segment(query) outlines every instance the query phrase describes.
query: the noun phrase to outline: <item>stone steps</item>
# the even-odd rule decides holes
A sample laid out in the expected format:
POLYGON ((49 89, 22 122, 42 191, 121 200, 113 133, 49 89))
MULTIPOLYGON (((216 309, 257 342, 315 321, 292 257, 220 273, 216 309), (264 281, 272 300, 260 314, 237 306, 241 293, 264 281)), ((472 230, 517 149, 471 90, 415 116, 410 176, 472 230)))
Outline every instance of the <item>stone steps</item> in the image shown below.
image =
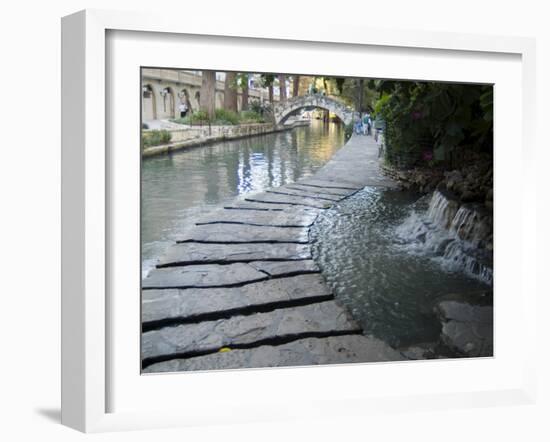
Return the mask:
POLYGON ((266 280, 232 288, 180 289, 144 290, 142 294, 142 321, 146 328, 155 327, 162 323, 189 322, 196 322, 207 317, 225 317, 246 312, 258 312, 267 308, 275 309, 299 302, 308 303, 320 300, 329 300, 332 296, 332 292, 325 283, 324 278, 319 274, 306 274, 283 278, 266 280))
POLYGON ((143 369, 144 373, 234 369, 262 367, 293 366, 304 366, 324 364, 341 364, 371 361, 395 361, 404 360, 400 353, 390 347, 382 341, 374 338, 360 335, 344 335, 321 338, 312 338, 300 339, 284 344, 275 346, 265 345, 250 349, 243 350, 239 349, 214 353, 202 356, 183 359, 179 358, 153 364, 143 369))
POLYGON ((281 186, 280 188, 267 190, 266 193, 269 193, 275 195, 294 196, 298 196, 306 198, 318 199, 318 200, 331 202, 333 203, 341 200, 345 197, 340 195, 323 194, 319 192, 295 189, 291 187, 287 186, 281 186))
POLYGON ((218 243, 232 244, 233 243, 297 243, 308 244, 308 233, 309 229, 305 227, 282 227, 228 224, 203 224, 195 227, 177 240, 178 243, 189 242, 218 243))
POLYGON ((283 243, 249 243, 235 244, 197 243, 190 242, 186 243, 177 243, 167 248, 165 255, 160 258, 157 267, 175 266, 212 263, 217 264, 224 264, 236 262, 243 262, 247 263, 252 261, 267 260, 283 260, 288 261, 310 259, 312 258, 309 244, 283 243))
POLYGON ((242 211, 223 209, 210 214, 206 217, 199 219, 195 225, 206 225, 227 223, 230 224, 240 224, 258 226, 283 227, 310 227, 317 217, 317 213, 312 211, 298 210, 285 210, 276 212, 264 211, 257 212, 255 211, 242 211))
POLYGON ((322 364, 404 359, 401 355, 381 341, 360 335, 361 329, 345 309, 337 303, 312 257, 309 230, 320 212, 359 190, 368 182, 384 182, 378 175, 371 176, 376 153, 371 146, 367 151, 362 141, 352 138, 337 158, 329 163, 314 176, 238 200, 203 217, 162 256, 157 265, 142 282, 142 355, 144 372, 201 370, 322 364))
POLYGON ((266 193, 253 195, 245 198, 245 201, 258 203, 279 204, 294 205, 306 207, 311 207, 321 209, 327 209, 334 203, 330 201, 327 201, 295 195, 288 195, 264 192, 266 193))
POLYGON ((317 195, 327 195, 332 196, 347 197, 356 192, 356 190, 343 189, 323 187, 313 186, 308 186, 303 184, 297 183, 285 185, 285 189, 291 189, 298 190, 309 193, 317 195))
POLYGON ((341 334, 356 334, 361 332, 361 328, 351 317, 348 312, 332 300, 303 306, 277 309, 270 312, 254 314, 246 316, 236 316, 226 319, 167 327, 142 333, 142 357, 146 366, 148 362, 177 357, 189 357, 216 352, 224 347, 235 348, 255 347, 267 343, 281 343, 287 340, 295 340, 301 337, 330 336, 341 334))
POLYGON ((149 274, 142 282, 142 289, 181 288, 179 289, 194 288, 230 287, 263 280, 268 279, 267 275, 246 263, 234 263, 225 265, 215 264, 194 265, 188 266, 161 268, 153 269, 149 274))

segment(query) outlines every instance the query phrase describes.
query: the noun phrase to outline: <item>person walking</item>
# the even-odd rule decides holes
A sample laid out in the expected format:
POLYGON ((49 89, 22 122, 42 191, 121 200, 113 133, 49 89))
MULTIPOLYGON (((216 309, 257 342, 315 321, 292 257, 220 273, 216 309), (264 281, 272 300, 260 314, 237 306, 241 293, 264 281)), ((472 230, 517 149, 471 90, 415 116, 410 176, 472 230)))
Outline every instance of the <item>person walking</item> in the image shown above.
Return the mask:
POLYGON ((180 114, 180 118, 185 118, 185 117, 187 113, 188 108, 185 102, 181 102, 180 106, 179 107, 180 114))
POLYGON ((370 115, 368 112, 364 114, 363 121, 363 135, 370 135, 371 133, 371 122, 370 115))

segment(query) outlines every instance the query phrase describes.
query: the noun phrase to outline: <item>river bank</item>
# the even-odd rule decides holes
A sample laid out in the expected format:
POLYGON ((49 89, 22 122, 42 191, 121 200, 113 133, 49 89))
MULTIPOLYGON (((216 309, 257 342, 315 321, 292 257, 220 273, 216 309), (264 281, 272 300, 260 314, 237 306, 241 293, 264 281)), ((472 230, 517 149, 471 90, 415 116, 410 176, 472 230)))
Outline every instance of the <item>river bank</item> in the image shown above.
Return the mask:
POLYGON ((310 123, 296 120, 284 125, 277 125, 273 123, 261 123, 218 126, 188 127, 179 129, 168 129, 171 137, 171 143, 142 148, 142 157, 145 158, 173 152, 184 149, 206 145, 231 140, 235 140, 290 130, 310 123))

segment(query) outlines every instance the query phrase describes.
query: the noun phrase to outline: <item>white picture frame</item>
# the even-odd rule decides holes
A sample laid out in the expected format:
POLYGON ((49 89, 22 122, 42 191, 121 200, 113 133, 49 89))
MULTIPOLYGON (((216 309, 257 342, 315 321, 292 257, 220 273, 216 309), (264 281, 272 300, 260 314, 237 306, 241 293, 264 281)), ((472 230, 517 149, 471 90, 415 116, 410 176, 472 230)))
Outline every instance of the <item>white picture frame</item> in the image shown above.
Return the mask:
MULTIPOLYGON (((355 48, 398 49, 402 52, 424 50, 435 58, 451 54, 469 54, 480 60, 492 54, 515 57, 521 69, 520 119, 517 124, 525 189, 536 187, 528 185, 534 158, 535 44, 533 39, 408 31, 393 31, 332 25, 330 35, 313 25, 281 27, 264 23, 249 23, 235 28, 230 24, 209 20, 187 21, 184 30, 179 20, 171 16, 94 10, 87 10, 62 18, 62 423, 81 431, 92 432, 207 424, 214 419, 219 423, 237 421, 231 409, 199 404, 197 392, 191 390, 186 402, 198 401, 195 407, 157 407, 114 410, 108 396, 112 390, 113 350, 110 339, 112 325, 117 316, 111 310, 109 265, 114 258, 109 249, 115 230, 109 228, 114 199, 109 184, 117 170, 110 162, 109 143, 113 142, 105 124, 112 116, 108 104, 108 64, 112 62, 106 35, 111 32, 155 33, 148 36, 173 38, 191 36, 195 38, 224 37, 238 39, 246 45, 253 41, 267 42, 284 47, 303 43, 355 48)), ((361 391, 354 395, 333 392, 325 398, 312 396, 301 402, 290 403, 284 410, 276 399, 271 407, 260 401, 262 392, 251 390, 234 401, 243 422, 292 417, 324 416, 330 413, 357 415, 382 409, 389 412, 417 409, 431 409, 533 403, 536 394, 534 347, 535 339, 523 339, 524 346, 512 379, 483 389, 479 385, 451 393, 434 389, 424 394, 393 391, 369 396, 361 391)), ((229 381, 262 385, 269 377, 276 387, 284 379, 298 385, 313 373, 297 369, 278 369, 198 374, 191 380, 198 385, 211 384, 214 389, 229 381)), ((521 265, 521 278, 515 281, 521 292, 522 338, 534 337, 536 309, 535 266, 521 265)), ((521 227, 517 250, 522 264, 535 248, 534 208, 536 204, 535 192, 518 189, 522 207, 517 220, 521 227)), ((324 376, 335 377, 344 367, 320 368, 324 376)), ((360 364, 345 370, 357 377, 366 366, 360 364)), ((165 389, 173 382, 168 375, 159 377, 165 389)), ((455 371, 464 369, 460 361, 451 362, 455 371)), ((431 369, 426 365, 415 365, 415 372, 431 369)), ((391 370, 392 365, 378 365, 378 370, 391 370)))

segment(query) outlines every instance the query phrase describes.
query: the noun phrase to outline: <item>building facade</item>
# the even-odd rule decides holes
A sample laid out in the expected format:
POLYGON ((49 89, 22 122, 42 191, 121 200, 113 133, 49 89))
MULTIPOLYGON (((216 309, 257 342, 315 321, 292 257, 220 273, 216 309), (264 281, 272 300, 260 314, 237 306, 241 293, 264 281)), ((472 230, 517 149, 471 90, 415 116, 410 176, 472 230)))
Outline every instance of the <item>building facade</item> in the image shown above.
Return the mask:
MULTIPOLYGON (((179 117, 179 106, 187 96, 191 107, 190 111, 196 111, 200 108, 201 71, 195 71, 168 69, 142 68, 142 90, 141 95, 142 99, 142 122, 175 118, 179 117)), ((268 90, 258 87, 258 78, 252 77, 249 83, 249 102, 256 100, 263 102, 268 100, 268 90)), ((219 72, 216 76, 216 108, 222 108, 224 100, 224 85, 225 73, 219 72)), ((242 95, 239 89, 238 94, 238 110, 242 109, 242 95)))

